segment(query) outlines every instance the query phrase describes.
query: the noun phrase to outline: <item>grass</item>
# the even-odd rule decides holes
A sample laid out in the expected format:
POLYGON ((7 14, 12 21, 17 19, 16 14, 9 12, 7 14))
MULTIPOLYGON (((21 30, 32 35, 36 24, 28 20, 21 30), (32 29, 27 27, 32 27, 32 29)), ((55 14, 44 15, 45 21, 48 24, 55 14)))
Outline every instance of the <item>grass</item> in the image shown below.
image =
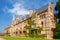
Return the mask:
MULTIPOLYGON (((24 37, 23 38, 21 37, 16 37, 4 36, 0 36, 0 38, 3 38, 7 40, 46 40, 48 39, 38 38, 34 38, 26 37, 28 38, 24 37)), ((60 39, 53 39, 56 40, 60 40, 60 39)))

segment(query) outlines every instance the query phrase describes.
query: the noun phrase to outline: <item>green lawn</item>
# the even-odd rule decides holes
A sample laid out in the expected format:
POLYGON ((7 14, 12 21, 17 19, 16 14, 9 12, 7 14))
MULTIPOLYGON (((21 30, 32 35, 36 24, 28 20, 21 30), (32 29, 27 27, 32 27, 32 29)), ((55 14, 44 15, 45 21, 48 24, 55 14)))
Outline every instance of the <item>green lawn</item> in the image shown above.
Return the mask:
MULTIPOLYGON (((0 36, 0 38, 3 38, 7 40, 46 40, 48 39, 38 38, 29 38, 31 37, 27 38, 29 37, 25 38, 19 37, 14 37, 4 36, 0 36)), ((60 40, 60 39, 53 39, 56 40, 60 40)))

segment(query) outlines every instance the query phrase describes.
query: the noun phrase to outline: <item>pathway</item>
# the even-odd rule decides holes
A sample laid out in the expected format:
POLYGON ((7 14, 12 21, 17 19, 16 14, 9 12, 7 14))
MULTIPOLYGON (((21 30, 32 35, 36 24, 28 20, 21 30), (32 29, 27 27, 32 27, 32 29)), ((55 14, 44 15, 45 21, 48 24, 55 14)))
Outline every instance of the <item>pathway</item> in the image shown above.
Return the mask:
POLYGON ((0 38, 0 40, 4 40, 6 39, 0 38))

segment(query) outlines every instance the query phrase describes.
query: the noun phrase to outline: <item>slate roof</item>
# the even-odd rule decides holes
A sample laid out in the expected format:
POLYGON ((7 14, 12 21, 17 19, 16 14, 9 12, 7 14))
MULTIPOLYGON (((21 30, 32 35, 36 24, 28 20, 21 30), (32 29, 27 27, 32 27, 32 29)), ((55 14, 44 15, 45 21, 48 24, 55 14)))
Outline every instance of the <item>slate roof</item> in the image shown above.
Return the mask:
POLYGON ((45 5, 40 8, 35 11, 39 13, 40 13, 48 9, 48 5, 49 4, 45 5))
MULTIPOLYGON (((45 5, 42 7, 36 10, 36 12, 40 13, 48 9, 48 5, 49 4, 45 5)), ((28 19, 32 17, 28 16, 30 15, 26 15, 26 19, 27 17, 26 21, 28 19)), ((24 21, 26 20, 23 20, 22 21, 17 23, 17 24, 14 25, 16 25, 24 21)), ((34 13, 33 12, 33 14, 34 14, 34 13)), ((24 19, 24 18, 23 17, 23 19, 24 19)))

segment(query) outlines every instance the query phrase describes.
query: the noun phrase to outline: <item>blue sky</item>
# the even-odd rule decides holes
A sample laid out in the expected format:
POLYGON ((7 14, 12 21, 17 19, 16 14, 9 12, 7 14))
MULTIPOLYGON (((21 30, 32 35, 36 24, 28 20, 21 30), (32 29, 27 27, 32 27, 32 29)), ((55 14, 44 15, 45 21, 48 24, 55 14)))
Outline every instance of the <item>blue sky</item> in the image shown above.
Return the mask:
MULTIPOLYGON (((30 8, 35 9, 37 9, 43 6, 44 5, 48 4, 50 0, 0 0, 0 32, 3 32, 4 31, 4 27, 5 28, 9 25, 11 24, 13 15, 22 15, 29 14, 29 10, 30 8)), ((56 3, 56 0, 52 0, 53 4, 53 9, 56 3)))

